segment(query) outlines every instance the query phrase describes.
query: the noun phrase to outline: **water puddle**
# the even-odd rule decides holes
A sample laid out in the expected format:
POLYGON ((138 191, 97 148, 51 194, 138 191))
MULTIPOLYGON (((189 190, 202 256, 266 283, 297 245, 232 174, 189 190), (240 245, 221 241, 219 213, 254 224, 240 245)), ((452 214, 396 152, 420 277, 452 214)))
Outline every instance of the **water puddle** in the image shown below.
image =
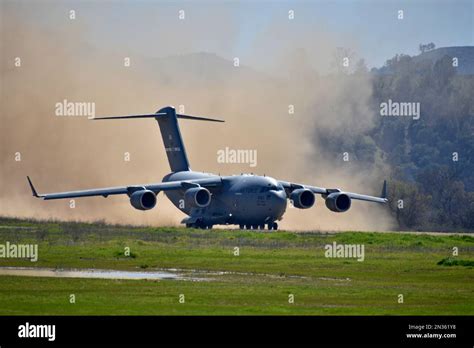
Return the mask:
MULTIPOLYGON (((93 269, 62 269, 46 268, 24 267, 0 267, 0 275, 11 276, 43 277, 66 278, 108 279, 123 280, 173 280, 196 281, 213 281, 226 275, 256 277, 266 277, 276 279, 295 279, 308 280, 310 277, 295 275, 277 274, 251 273, 231 271, 219 271, 171 268, 165 269, 158 269, 147 271, 131 271, 115 270, 93 269)), ((319 280, 343 282, 347 282, 351 280, 350 278, 342 278, 318 277, 319 280)))
POLYGON ((232 275, 240 276, 265 277, 281 279, 293 278, 298 279, 309 279, 309 277, 296 275, 278 274, 257 273, 247 272, 229 271, 207 270, 187 269, 169 268, 164 271, 178 272, 187 274, 190 272, 193 274, 217 276, 232 275))
POLYGON ((326 277, 320 277, 317 279, 324 280, 333 281, 344 282, 348 282, 352 280, 349 278, 342 278, 326 277))
POLYGON ((182 280, 199 281, 210 280, 210 279, 187 276, 182 275, 165 271, 127 271, 111 270, 89 269, 63 269, 41 268, 15 267, 0 267, 0 275, 39 277, 70 278, 108 279, 129 280, 182 280))

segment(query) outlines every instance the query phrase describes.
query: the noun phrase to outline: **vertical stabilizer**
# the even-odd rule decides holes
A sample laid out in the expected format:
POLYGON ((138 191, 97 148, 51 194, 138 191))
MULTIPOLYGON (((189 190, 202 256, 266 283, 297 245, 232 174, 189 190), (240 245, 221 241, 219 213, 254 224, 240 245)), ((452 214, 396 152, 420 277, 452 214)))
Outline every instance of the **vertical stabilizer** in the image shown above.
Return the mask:
POLYGON ((156 112, 161 115, 165 114, 167 116, 160 116, 156 118, 159 125, 165 149, 168 159, 170 167, 173 172, 186 171, 190 170, 186 152, 178 124, 176 112, 173 107, 165 107, 156 112))

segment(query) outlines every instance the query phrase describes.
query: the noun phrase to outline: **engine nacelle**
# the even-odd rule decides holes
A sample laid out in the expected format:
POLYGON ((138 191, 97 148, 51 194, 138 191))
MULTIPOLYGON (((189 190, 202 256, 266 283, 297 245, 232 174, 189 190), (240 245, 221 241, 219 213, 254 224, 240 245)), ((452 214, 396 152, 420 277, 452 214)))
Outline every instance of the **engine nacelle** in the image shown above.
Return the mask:
POLYGON ((336 192, 329 194, 326 198, 325 203, 328 209, 334 212, 346 212, 351 206, 351 199, 347 194, 338 192, 336 192))
POLYGON ((130 202, 133 207, 139 210, 149 210, 155 207, 157 200, 156 195, 153 191, 147 190, 138 190, 140 191, 136 191, 130 195, 130 202))
POLYGON ((313 192, 307 189, 295 189, 290 195, 290 200, 291 200, 294 207, 302 209, 306 209, 310 208, 314 205, 315 201, 315 196, 313 192))
POLYGON ((187 190, 186 191, 184 195, 184 198, 186 206, 191 207, 202 208, 206 207, 210 204, 211 200, 211 193, 206 188, 200 187, 195 187, 187 190))

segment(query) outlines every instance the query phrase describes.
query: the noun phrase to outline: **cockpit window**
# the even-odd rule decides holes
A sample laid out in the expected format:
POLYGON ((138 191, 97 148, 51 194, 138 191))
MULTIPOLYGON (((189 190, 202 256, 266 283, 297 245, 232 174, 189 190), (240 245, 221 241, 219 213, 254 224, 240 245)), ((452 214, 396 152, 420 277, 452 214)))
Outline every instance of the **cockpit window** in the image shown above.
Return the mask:
POLYGON ((266 186, 262 187, 259 189, 259 193, 265 193, 271 191, 282 191, 283 189, 284 188, 280 185, 272 183, 269 183, 267 182, 266 186))
POLYGON ((268 184, 268 187, 266 187, 262 188, 260 192, 267 192, 271 190, 278 191, 280 191, 284 189, 281 186, 273 184, 268 184))

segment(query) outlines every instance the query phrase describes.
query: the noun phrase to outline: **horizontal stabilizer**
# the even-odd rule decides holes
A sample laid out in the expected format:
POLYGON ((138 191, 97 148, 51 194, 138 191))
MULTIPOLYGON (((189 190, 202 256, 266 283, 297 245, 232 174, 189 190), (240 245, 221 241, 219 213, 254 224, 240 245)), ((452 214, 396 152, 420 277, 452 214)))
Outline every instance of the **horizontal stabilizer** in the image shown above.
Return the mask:
POLYGON ((94 120, 98 120, 117 119, 129 119, 148 118, 155 118, 161 116, 165 116, 168 114, 164 113, 154 113, 156 114, 152 114, 134 115, 119 116, 105 117, 96 117, 91 119, 94 120))
MULTIPOLYGON (((102 117, 96 117, 91 119, 94 120, 102 120, 123 119, 134 119, 151 118, 155 118, 162 117, 167 115, 167 113, 156 113, 154 114, 131 115, 120 116, 102 117)), ((221 122, 225 122, 224 120, 208 118, 203 117, 195 116, 180 114, 176 114, 176 117, 181 119, 198 120, 202 121, 221 122)))
POLYGON ((177 114, 175 108, 171 106, 167 106, 158 110, 153 114, 128 115, 124 116, 96 117, 92 120, 105 120, 128 119, 143 119, 148 118, 153 119, 158 123, 166 153, 170 167, 173 172, 189 171, 190 168, 181 134, 179 128, 178 119, 183 119, 216 122, 225 122, 222 120, 204 117, 187 115, 181 114, 177 114))
POLYGON ((207 121, 216 122, 225 122, 224 120, 208 118, 196 116, 185 115, 181 114, 177 114, 177 118, 195 120, 207 121))

